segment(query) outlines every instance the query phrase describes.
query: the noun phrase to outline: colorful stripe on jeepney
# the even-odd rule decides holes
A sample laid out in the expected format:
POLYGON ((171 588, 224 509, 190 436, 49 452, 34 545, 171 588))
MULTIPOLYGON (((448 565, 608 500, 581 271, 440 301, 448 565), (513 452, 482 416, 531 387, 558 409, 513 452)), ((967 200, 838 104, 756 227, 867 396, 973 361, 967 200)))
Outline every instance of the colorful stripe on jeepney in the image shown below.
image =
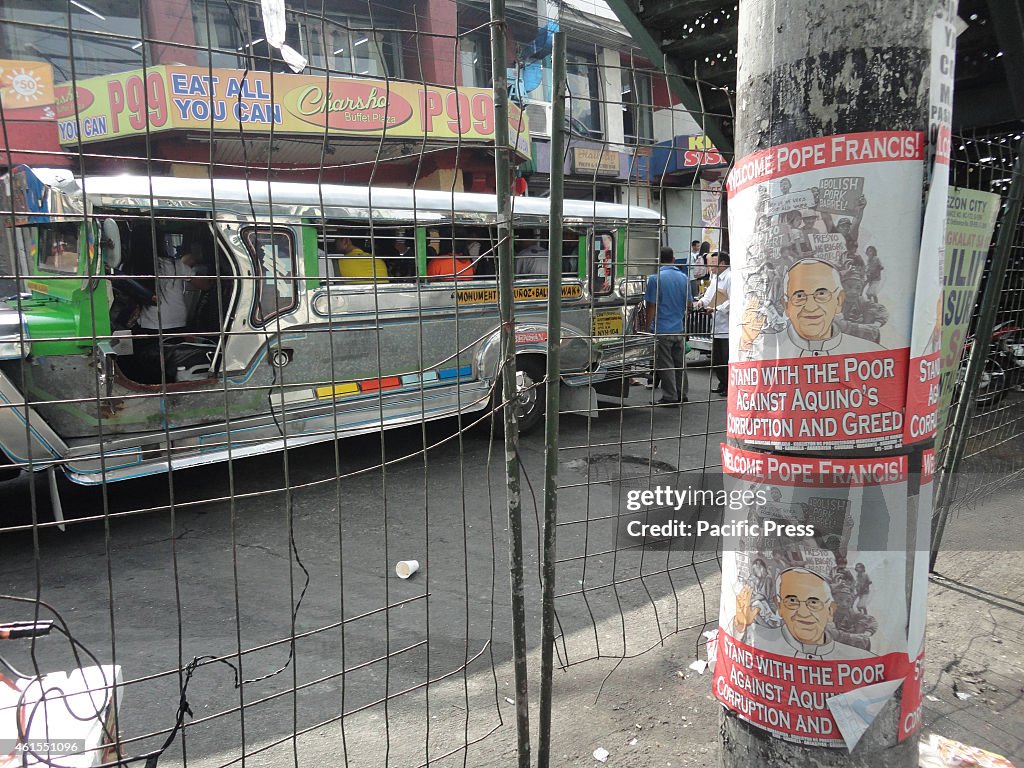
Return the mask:
POLYGON ((385 391, 394 391, 456 382, 473 378, 472 366, 462 366, 418 373, 405 374, 345 382, 317 387, 312 392, 316 399, 328 399, 370 394, 385 391))

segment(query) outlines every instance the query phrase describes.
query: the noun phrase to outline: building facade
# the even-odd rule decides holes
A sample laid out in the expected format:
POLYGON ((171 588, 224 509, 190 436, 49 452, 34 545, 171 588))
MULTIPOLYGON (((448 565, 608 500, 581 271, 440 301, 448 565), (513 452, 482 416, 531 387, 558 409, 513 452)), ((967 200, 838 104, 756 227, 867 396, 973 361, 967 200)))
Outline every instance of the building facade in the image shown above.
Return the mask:
MULTIPOLYGON (((283 43, 302 59, 294 67, 285 62, 284 48, 272 46, 259 2, 218 0, 109 0, 101 4, 60 0, 1 0, 0 7, 0 79, 3 95, 5 166, 26 162, 104 174, 127 170, 179 176, 270 176, 276 179, 481 191, 494 191, 493 139, 494 129, 488 3, 477 0, 374 0, 370 2, 287 0, 283 43)), ((642 57, 615 16, 601 0, 513 1, 508 4, 507 74, 512 105, 508 122, 520 161, 515 190, 532 195, 546 195, 551 165, 551 32, 560 27, 567 35, 569 149, 563 161, 567 197, 633 203, 662 209, 669 223, 667 241, 677 249, 698 238, 708 205, 701 203, 700 183, 721 174, 709 158, 697 121, 674 101, 664 75, 642 57)))

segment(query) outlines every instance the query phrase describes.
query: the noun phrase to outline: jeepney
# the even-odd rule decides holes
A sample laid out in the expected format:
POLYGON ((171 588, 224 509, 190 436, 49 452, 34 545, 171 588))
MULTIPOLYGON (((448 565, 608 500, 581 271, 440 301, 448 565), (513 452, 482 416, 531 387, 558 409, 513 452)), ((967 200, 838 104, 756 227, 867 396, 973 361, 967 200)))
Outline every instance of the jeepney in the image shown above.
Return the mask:
MULTIPOLYGON (((0 459, 9 471, 61 471, 78 483, 95 484, 232 459, 458 414, 485 414, 498 406, 499 334, 495 253, 498 217, 494 195, 229 179, 193 179, 131 175, 77 178, 67 170, 14 168, 0 183, 0 214, 5 224, 1 258, 14 286, 0 308, 0 459), (185 326, 145 335, 138 326, 138 294, 159 305, 160 280, 179 280, 190 315, 185 326), (203 257, 171 279, 162 266, 191 248, 203 257), (350 257, 376 265, 369 277, 351 278, 350 257), (359 244, 354 257, 337 249, 344 239, 359 244)), ((563 219, 561 385, 572 403, 589 402, 593 391, 628 392, 628 376, 651 365, 652 340, 632 327, 646 275, 655 272, 662 224, 659 212, 634 206, 566 200, 563 219)), ((548 277, 530 272, 515 279, 515 340, 520 423, 526 430, 542 419, 548 277)), ((514 197, 512 228, 517 247, 548 238, 548 200, 514 197)))

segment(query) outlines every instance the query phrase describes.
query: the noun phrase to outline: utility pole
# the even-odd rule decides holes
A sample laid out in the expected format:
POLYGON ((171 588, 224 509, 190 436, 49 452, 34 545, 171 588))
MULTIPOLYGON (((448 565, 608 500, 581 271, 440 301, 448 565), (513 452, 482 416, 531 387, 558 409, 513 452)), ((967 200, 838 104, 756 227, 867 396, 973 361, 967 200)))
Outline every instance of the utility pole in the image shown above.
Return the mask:
POLYGON ((724 542, 722 597, 713 687, 723 705, 721 763, 724 768, 839 766, 910 768, 918 763, 915 733, 919 727, 935 414, 938 397, 939 319, 955 37, 955 0, 740 0, 735 164, 727 180, 732 252, 727 442, 722 448, 727 490, 743 497, 743 509, 724 513, 734 535, 724 542))

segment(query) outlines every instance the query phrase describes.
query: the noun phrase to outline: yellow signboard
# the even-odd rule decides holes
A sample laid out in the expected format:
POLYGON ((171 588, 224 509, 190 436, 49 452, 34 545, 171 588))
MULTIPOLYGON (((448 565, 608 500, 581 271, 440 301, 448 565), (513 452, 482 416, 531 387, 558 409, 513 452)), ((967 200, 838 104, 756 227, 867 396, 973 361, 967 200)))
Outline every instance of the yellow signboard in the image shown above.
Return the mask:
MULTIPOLYGON (((275 133, 407 138, 459 139, 472 142, 493 143, 495 132, 493 93, 489 88, 454 88, 411 82, 288 74, 164 65, 76 82, 75 92, 69 82, 57 86, 57 115, 61 144, 89 142, 176 129, 228 132, 269 132, 272 128, 275 133)), ((526 119, 517 106, 510 104, 508 118, 511 141, 519 152, 529 156, 529 133, 526 119)))
POLYGON ((623 332, 623 318, 620 312, 612 313, 594 314, 592 322, 592 336, 597 337, 621 336, 623 332))
MULTIPOLYGON (((486 287, 484 288, 461 288, 457 290, 457 300, 460 305, 469 304, 487 304, 498 303, 498 287, 486 287)), ((546 301, 548 297, 548 289, 546 285, 538 285, 534 286, 517 286, 512 289, 515 302, 524 301, 546 301)), ((561 286, 561 298, 571 300, 580 298, 582 294, 582 287, 578 284, 567 284, 561 286)))

